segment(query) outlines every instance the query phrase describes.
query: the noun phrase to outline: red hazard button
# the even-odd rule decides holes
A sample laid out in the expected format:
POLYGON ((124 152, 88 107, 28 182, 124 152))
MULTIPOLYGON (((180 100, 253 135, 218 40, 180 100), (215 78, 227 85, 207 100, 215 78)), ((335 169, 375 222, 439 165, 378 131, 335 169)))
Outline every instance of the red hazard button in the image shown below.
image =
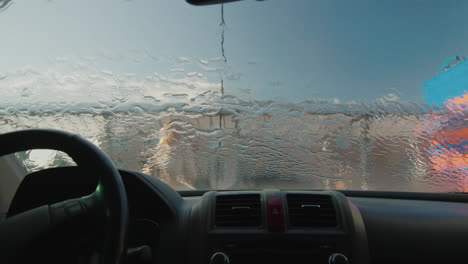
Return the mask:
POLYGON ((284 231, 284 223, 283 202, 281 198, 281 197, 277 198, 267 198, 267 203, 268 227, 269 231, 273 231, 277 232, 280 231, 284 231))

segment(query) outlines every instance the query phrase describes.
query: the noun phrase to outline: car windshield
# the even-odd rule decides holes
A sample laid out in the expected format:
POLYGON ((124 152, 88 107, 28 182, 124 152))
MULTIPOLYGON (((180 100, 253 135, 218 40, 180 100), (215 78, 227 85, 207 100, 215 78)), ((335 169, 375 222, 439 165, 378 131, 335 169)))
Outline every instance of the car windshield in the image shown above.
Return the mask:
MULTIPOLYGON (((0 0, 0 19, 2 39, 0 46, 0 133, 31 128, 53 128, 80 134, 104 150, 118 167, 139 171, 160 179, 176 189, 246 189, 259 188, 380 190, 391 191, 468 192, 468 62, 464 56, 468 54, 468 1, 403 0, 391 1, 357 0, 266 0, 248 0, 208 6, 193 6, 182 0, 40 0, 34 1, 0 0)), ((16 154, 29 171, 72 164, 72 160, 62 153, 35 150, 16 154)))

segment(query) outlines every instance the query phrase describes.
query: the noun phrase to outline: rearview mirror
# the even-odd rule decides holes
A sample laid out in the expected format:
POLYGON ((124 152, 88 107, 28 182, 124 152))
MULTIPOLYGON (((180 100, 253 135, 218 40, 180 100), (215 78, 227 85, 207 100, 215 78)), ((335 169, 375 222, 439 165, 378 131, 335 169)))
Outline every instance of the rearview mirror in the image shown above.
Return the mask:
POLYGON ((230 2, 239 1, 241 0, 187 0, 185 1, 193 5, 209 5, 220 4, 230 2))

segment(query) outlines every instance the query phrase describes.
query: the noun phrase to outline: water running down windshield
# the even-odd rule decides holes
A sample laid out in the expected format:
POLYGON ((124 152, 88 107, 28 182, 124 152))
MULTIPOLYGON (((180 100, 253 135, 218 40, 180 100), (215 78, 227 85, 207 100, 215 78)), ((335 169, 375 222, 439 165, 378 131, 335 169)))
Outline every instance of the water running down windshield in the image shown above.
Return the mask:
MULTIPOLYGON (((347 189, 411 191, 467 191, 467 84, 468 68, 465 59, 440 50, 418 55, 416 46, 411 55, 419 67, 408 70, 403 63, 392 62, 392 56, 401 61, 404 52, 380 53, 386 60, 375 60, 372 48, 364 54, 355 43, 360 39, 356 36, 346 44, 342 38, 346 33, 338 29, 346 24, 345 19, 333 21, 322 15, 321 23, 308 21, 309 28, 304 28, 298 19, 314 19, 319 15, 302 17, 301 9, 315 11, 311 3, 298 1, 297 6, 284 6, 279 2, 252 3, 248 1, 225 5, 220 24, 220 6, 204 9, 168 3, 153 5, 148 0, 114 4, 108 12, 128 17, 134 12, 148 15, 136 20, 120 22, 118 17, 106 18, 87 10, 81 13, 91 17, 83 23, 96 20, 88 33, 67 17, 68 11, 83 7, 77 3, 60 3, 36 4, 44 15, 39 21, 62 37, 60 46, 31 32, 34 37, 42 40, 49 49, 33 54, 23 37, 13 38, 11 45, 20 50, 11 65, 0 65, 0 132, 37 127, 62 129, 83 135, 104 150, 119 167, 142 171, 167 182, 177 189, 272 188, 347 189), (52 20, 58 9, 63 13, 63 24, 75 30, 75 40, 52 20), (276 14, 281 9, 285 15, 297 14, 293 18, 277 16, 279 23, 264 14, 276 14), (426 54, 439 54, 426 63, 429 70, 422 72, 422 61, 426 54), (344 43, 342 49, 352 48, 353 52, 345 54, 329 43, 344 43), (111 30, 117 26, 132 38, 120 39, 120 35, 111 30), (252 13, 247 17, 249 10, 255 10, 265 21, 260 24, 252 13), (182 12, 175 19, 165 16, 163 12, 182 12)), ((61 154, 32 152, 18 154, 32 170, 71 163, 61 154)), ((349 7, 329 8, 324 3, 321 13, 334 10, 355 23, 357 28, 370 30, 369 35, 384 34, 361 23, 360 19, 344 12, 349 7)), ((17 2, 0 15, 0 21, 17 21, 22 3, 17 2)), ((463 54, 468 54, 468 50, 449 47, 463 54)), ((380 7, 367 3, 378 14, 380 7)), ((388 21, 382 21, 381 28, 389 27, 388 21)), ((461 36, 453 35, 459 42, 464 43, 461 36)), ((379 40, 371 38, 361 45, 379 40)), ((426 12, 443 12, 434 9, 430 8, 426 12)), ((386 19, 383 12, 378 19, 386 19)))

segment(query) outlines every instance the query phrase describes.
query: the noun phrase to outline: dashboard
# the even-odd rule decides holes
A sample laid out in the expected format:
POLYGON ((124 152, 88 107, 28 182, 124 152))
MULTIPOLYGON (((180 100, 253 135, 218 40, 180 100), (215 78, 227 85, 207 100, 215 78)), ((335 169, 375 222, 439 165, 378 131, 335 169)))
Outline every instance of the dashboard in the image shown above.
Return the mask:
MULTIPOLYGON (((468 199, 466 194, 427 194, 345 191, 281 190, 277 189, 230 191, 185 191, 177 192, 164 183, 150 176, 127 170, 120 170, 127 192, 130 211, 130 220, 127 263, 247 263, 297 263, 305 261, 315 263, 408 263, 437 262, 442 263, 465 261, 464 250, 468 235, 468 199)), ((96 184, 97 177, 84 176, 78 167, 64 167, 45 170, 28 175, 21 184, 12 202, 8 216, 45 204, 77 197, 91 193, 96 184)))

